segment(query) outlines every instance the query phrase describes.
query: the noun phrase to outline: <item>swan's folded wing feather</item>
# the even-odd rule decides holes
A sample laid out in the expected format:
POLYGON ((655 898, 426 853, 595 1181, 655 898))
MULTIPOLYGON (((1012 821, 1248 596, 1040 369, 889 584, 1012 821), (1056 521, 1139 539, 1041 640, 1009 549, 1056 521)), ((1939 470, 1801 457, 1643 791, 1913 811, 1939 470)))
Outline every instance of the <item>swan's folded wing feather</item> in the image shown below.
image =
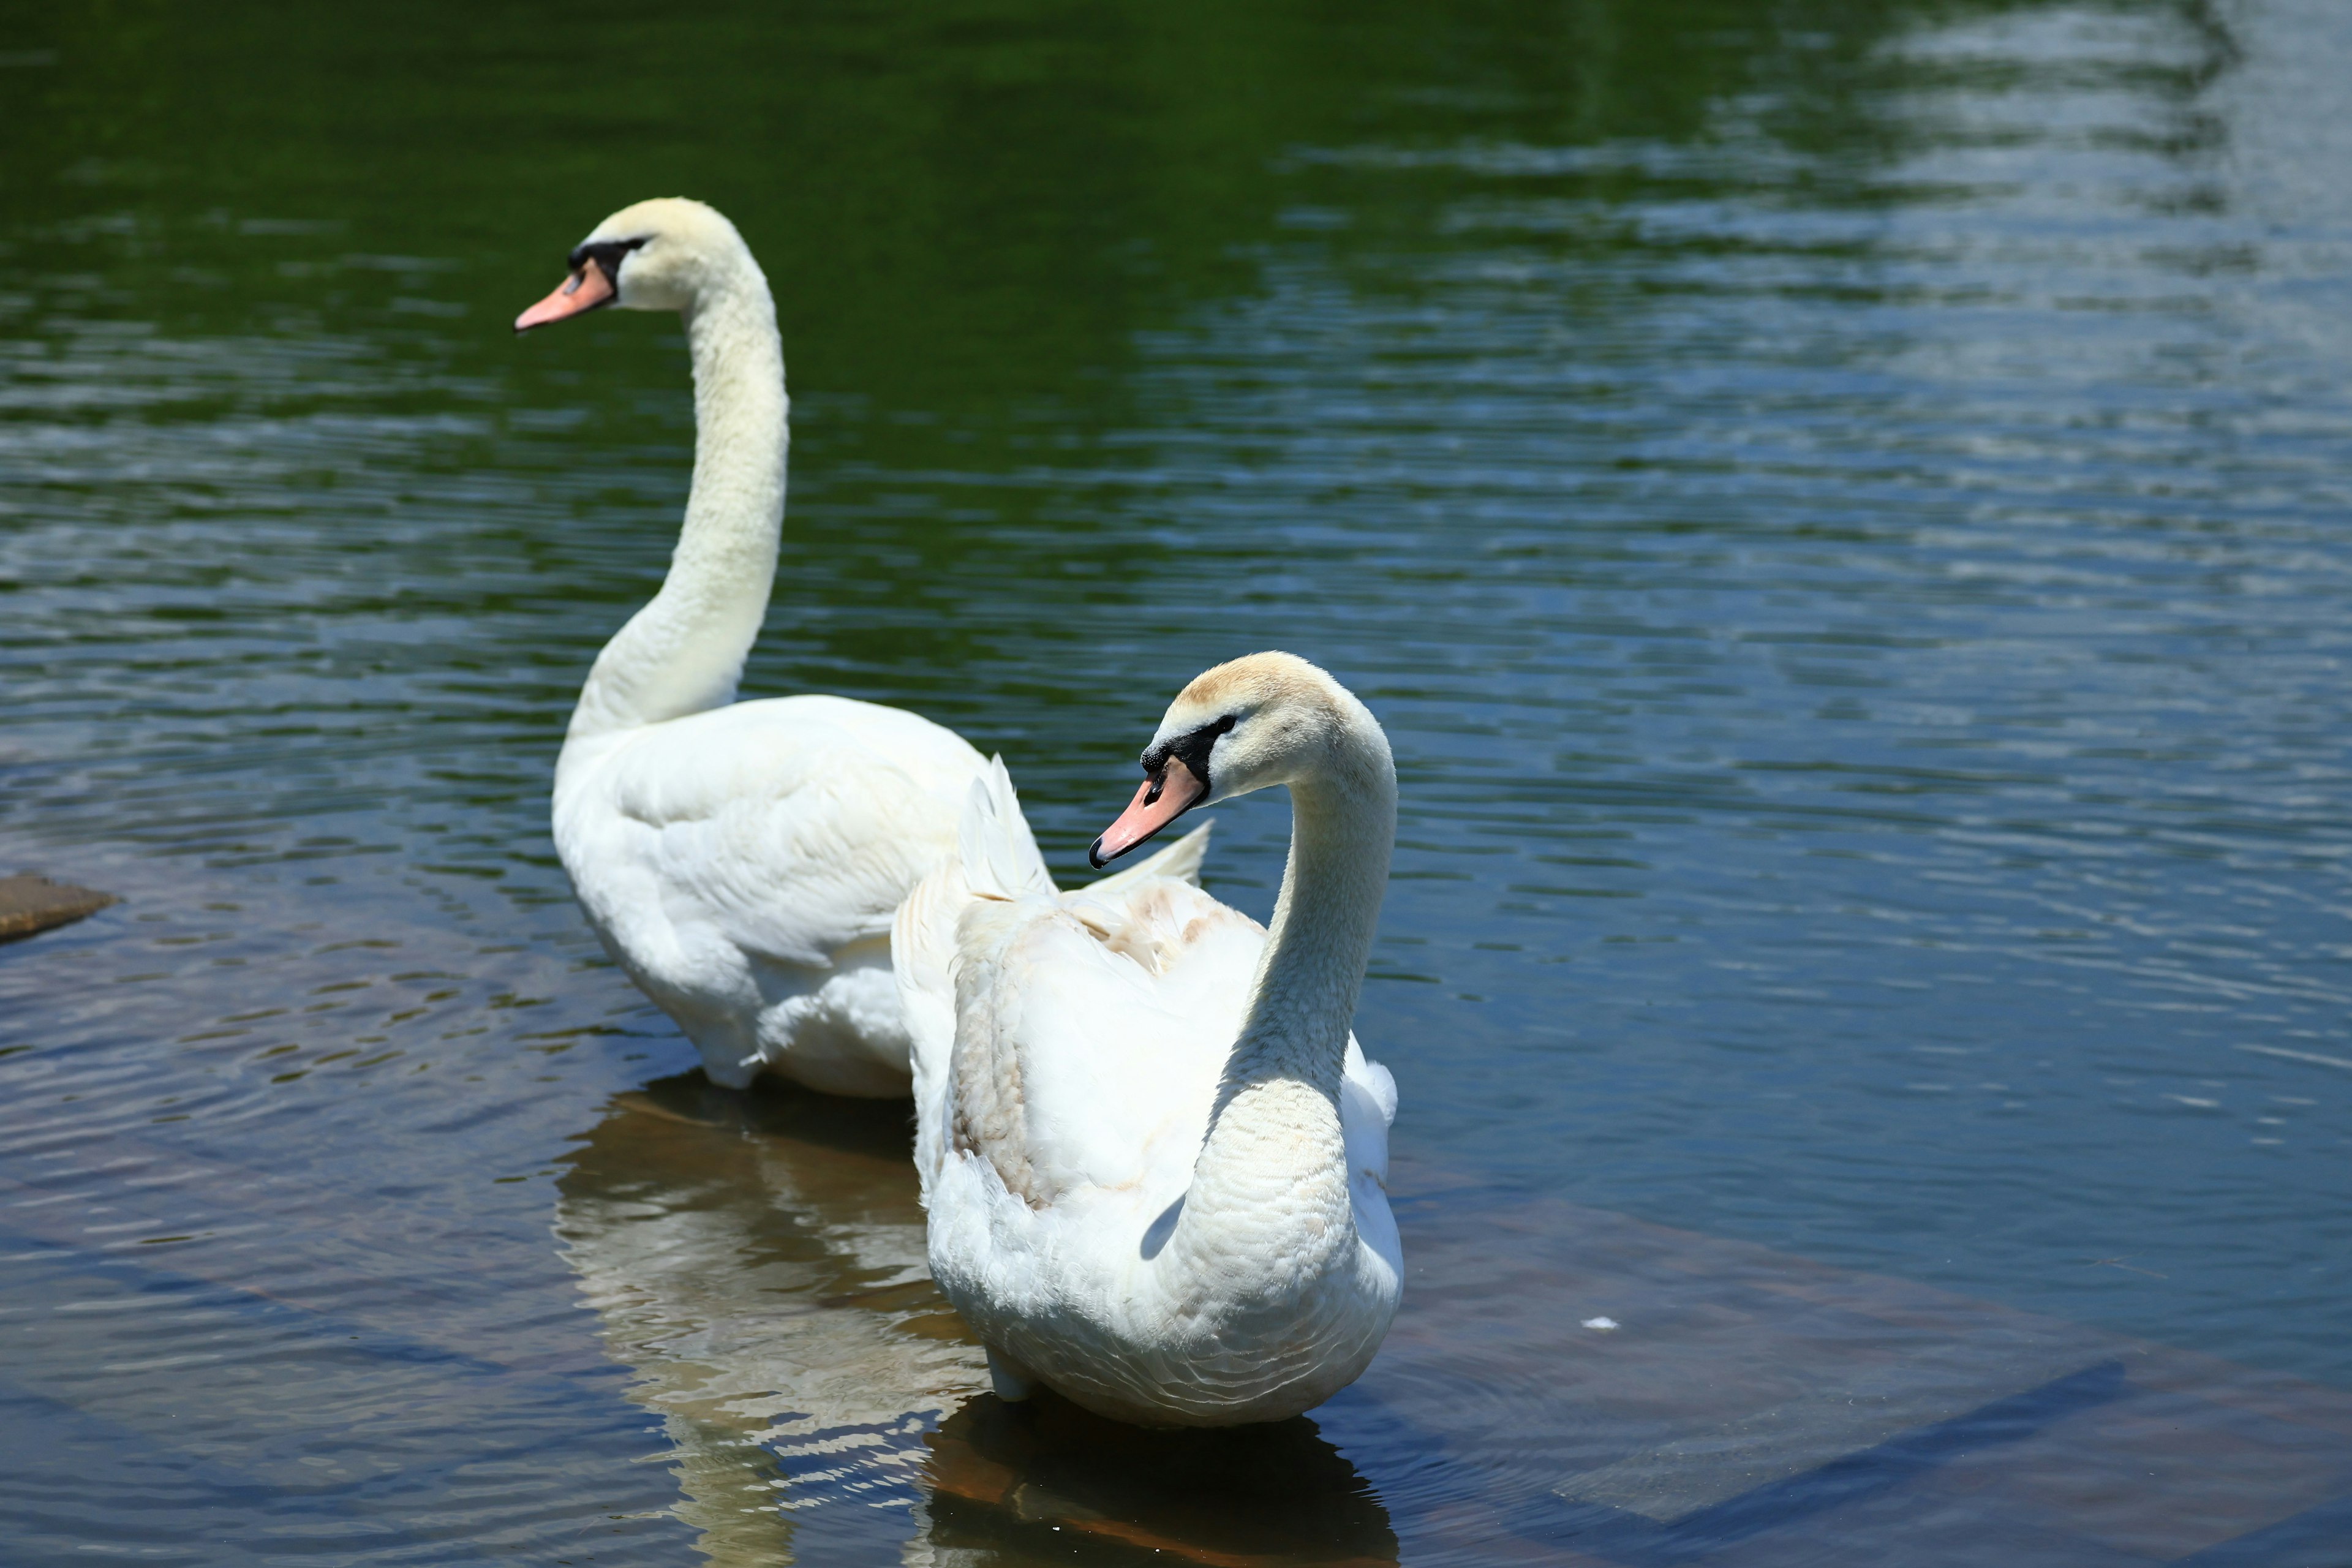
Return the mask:
MULTIPOLYGON (((960 793, 984 764, 959 739, 909 714, 898 725, 870 721, 866 703, 794 699, 729 709, 662 727, 609 760, 597 781, 608 805, 601 862, 616 881, 657 900, 660 913, 675 928, 719 938, 743 952, 821 969, 848 942, 883 938, 906 889, 953 846, 954 816, 940 807, 940 770, 961 767, 951 782, 960 793), (914 769, 875 746, 876 738, 894 734, 914 769), (860 720, 855 726, 835 722, 845 711, 860 720)), ((645 912, 616 909, 614 918, 628 922, 645 912)))
POLYGON ((1108 947, 1129 957, 1166 981, 1173 992, 1187 992, 1202 1005, 1221 1007, 1237 1027, 1241 1005, 1266 935, 1262 926, 1190 882, 1159 878, 1118 887, 1108 880, 1063 895, 1063 903, 1108 947))
POLYGON ((927 1203, 945 1144, 943 1130, 948 1112, 949 1068, 956 1036, 957 920, 973 899, 959 856, 945 856, 900 904, 893 921, 891 950, 897 992, 910 1039, 910 1065, 917 1125, 915 1163, 927 1203))
POLYGON ((1388 1174, 1388 1130, 1393 1120, 1398 1097, 1393 1077, 1384 1066, 1367 1058, 1351 1033, 1348 1044, 1341 1081, 1340 1110, 1343 1139, 1351 1172, 1368 1177, 1384 1192, 1388 1174))
POLYGON ((960 816, 959 849, 967 883, 976 896, 1013 900, 1028 893, 1054 894, 1056 890, 1022 810, 1001 755, 992 757, 983 772, 970 787, 960 816))
POLYGON ((995 1166, 1007 1187, 1035 1207, 1046 1207, 1076 1187, 1129 1185, 1140 1175, 1137 1120, 1166 1102, 1136 1069, 1131 1040, 1161 1028, 1145 977, 1105 951, 1087 930, 1043 899, 1010 902, 975 902, 960 921, 957 975, 956 1131, 961 1142, 995 1166))
POLYGON ((1159 879, 1125 888, 1125 897, 1078 903, 1078 895, 971 906, 962 916, 957 937, 955 1080, 959 1134, 1034 1206, 1045 1206, 1076 1190, 1152 1190, 1192 1167, 1264 937, 1255 923, 1186 883, 1159 879))
POLYGON ((950 822, 961 812, 971 782, 987 763, 961 737, 909 711, 846 699, 811 695, 744 702, 675 720, 629 734, 607 765, 607 790, 651 822, 667 823, 706 818, 731 800, 795 788, 814 774, 882 772, 898 774, 914 794, 945 809, 950 822))

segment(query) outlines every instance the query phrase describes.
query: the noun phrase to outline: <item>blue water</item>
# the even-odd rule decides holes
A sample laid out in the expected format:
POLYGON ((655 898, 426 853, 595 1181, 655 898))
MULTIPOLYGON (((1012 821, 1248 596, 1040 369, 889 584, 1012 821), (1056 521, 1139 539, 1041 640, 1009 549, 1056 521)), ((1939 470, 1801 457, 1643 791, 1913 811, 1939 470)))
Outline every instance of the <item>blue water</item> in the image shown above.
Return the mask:
MULTIPOLYGON (((625 1095, 689 1069, 691 1048, 601 960, 572 909, 543 821, 551 758, 587 659, 661 573, 687 481, 692 420, 676 329, 614 312, 515 342, 504 328, 606 209, 678 188, 727 208, 776 281, 796 402, 792 501, 777 595, 746 689, 827 690, 913 706, 1006 755, 1050 859, 1074 881, 1170 694, 1210 661, 1277 645, 1330 667, 1388 726, 1404 791, 1398 859, 1359 1031, 1401 1083, 1400 1153, 1494 1194, 1546 1194, 2352 1385, 2352 881, 2347 883, 2352 560, 2352 17, 2323 3, 1482 6, 1451 16, 1061 9, 1008 3, 939 15, 613 16, 569 32, 422 5, 309 28, 250 9, 5 17, 0 150, 0 872, 30 867, 124 894, 119 908, 0 954, 0 1175, 20 1196, 0 1273, 11 1506, 32 1541, 209 1561, 223 1531, 274 1561, 551 1560, 677 1561, 698 1525, 635 1398, 761 1290, 580 1310, 619 1213, 796 1213, 787 1228, 942 1335, 889 1126, 853 1121, 861 1175, 795 1153, 789 1182, 722 1140, 653 1174, 613 1144, 625 1095)), ((1288 826, 1262 798, 1222 813, 1210 886, 1263 914, 1288 826)), ((926 1505, 902 1484, 866 1530, 801 1514, 802 1552, 891 1559, 926 1505)))

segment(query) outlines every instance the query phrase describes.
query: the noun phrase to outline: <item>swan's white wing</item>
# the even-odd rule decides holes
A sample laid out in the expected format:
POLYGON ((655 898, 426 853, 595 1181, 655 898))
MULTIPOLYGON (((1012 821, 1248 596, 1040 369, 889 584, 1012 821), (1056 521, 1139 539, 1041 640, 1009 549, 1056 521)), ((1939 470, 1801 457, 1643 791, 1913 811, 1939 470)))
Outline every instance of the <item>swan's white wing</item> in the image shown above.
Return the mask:
POLYGON ((968 790, 960 818, 959 850, 967 882, 977 896, 1009 900, 1031 893, 1052 895, 1055 889, 1023 811, 1001 756, 996 756, 968 790))
POLYGON ((1388 1131, 1396 1111, 1397 1091, 1393 1078, 1386 1067, 1365 1057, 1351 1033, 1349 1042, 1341 1083, 1340 1112, 1343 1136, 1353 1182, 1366 1178, 1385 1194, 1388 1173, 1388 1131))
MULTIPOLYGON (((1104 883, 1048 900, 1034 898, 965 902, 951 937, 944 928, 955 876, 943 868, 929 884, 940 896, 919 961, 927 984, 922 1005, 938 1069, 933 1122, 952 1115, 955 1143, 990 1160, 1011 1191, 1042 1207, 1080 1189, 1181 1192, 1197 1154, 1218 1079, 1242 1021, 1266 932, 1257 923, 1190 884, 1163 877, 1104 883), (945 1099, 949 1053, 954 1060, 952 1108, 945 1099)), ((1340 1112, 1351 1170, 1378 1185, 1387 1177, 1387 1131, 1397 1100, 1388 1069, 1366 1058, 1351 1035, 1343 1072, 1340 1112)))
POLYGON ((950 850, 962 795, 986 764, 961 738, 910 713, 839 699, 795 698, 737 705, 629 734, 558 809, 558 837, 583 898, 633 952, 672 959, 688 983, 713 948, 816 970, 829 966, 845 944, 883 938, 897 905, 918 878, 950 850))
POLYGON ((915 887, 895 913, 891 946, 894 977, 909 1042, 909 1060, 917 1121, 914 1159, 926 1205, 945 1144, 943 1133, 950 1091, 949 1069, 955 1036, 955 945, 958 917, 974 900, 960 856, 948 856, 915 887))
POLYGON ((1163 1003, 1147 970, 1105 947, 1097 935, 1067 911, 1039 900, 972 907, 959 925, 954 1134, 959 1145, 989 1159, 1010 1189, 1035 1207, 1048 1207, 1076 1189, 1138 1189, 1151 1167, 1155 1143, 1202 1123, 1216 1063, 1188 1034, 1188 1020, 1163 1003))
POLYGON ((963 795, 987 765, 961 738, 912 714, 836 698, 799 697, 739 705, 568 745, 557 770, 555 841, 584 910, 611 953, 694 1041, 713 1078, 739 1087, 768 1063, 814 1087, 853 1095, 904 1092, 908 1038, 887 964, 890 916, 922 875, 953 852, 963 795))
MULTIPOLYGON (((1052 913, 1056 903, 1081 909, 1079 930, 1098 939, 1103 931, 1151 922, 1153 910, 1167 900, 1150 897, 1151 887, 1161 882, 1205 900, 1193 887, 1208 839, 1206 825, 1127 871, 1048 902, 1053 889, 1000 759, 969 789, 957 853, 933 868, 901 905, 894 920, 892 951, 901 1007, 909 1030, 918 1116, 916 1163, 928 1188, 945 1144, 949 1063, 957 1038, 958 975, 1013 977, 985 951, 1052 913), (961 922, 977 912, 976 949, 965 952, 961 922)), ((1035 1016, 1050 1028, 1054 1018, 1083 1016, 1090 1000, 1071 997, 1038 1004, 1035 1016)), ((1093 973, 1091 979, 1117 986, 1125 977, 1116 966, 1093 973)), ((1147 995, 1125 999, 1149 1008, 1147 995)))
POLYGON ((1199 1150, 1215 1086, 1236 1031, 1265 933, 1254 922, 1187 883, 1157 877, 1112 889, 969 907, 956 936, 953 1135, 956 1145, 989 1160, 1010 1190, 1042 1208, 1081 1190, 1131 1193, 1138 1204, 1181 1191, 1199 1150))

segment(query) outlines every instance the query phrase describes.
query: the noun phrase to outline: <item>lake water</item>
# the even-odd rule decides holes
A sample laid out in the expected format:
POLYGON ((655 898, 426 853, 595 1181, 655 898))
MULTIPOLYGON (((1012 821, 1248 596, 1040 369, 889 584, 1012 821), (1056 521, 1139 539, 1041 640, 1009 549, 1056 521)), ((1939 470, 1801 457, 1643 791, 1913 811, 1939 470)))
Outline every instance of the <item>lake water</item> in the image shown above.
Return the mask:
MULTIPOLYGON (((228 0, 208 6, 0 7, 0 862, 121 893, 91 921, 0 951, 0 1498, 21 1562, 752 1562, 1500 1561, 1462 1521, 1526 1496, 1444 1442, 1573 1400, 1557 1365, 1497 1361, 1491 1386, 1415 1384, 1403 1350, 1313 1420, 1209 1449, 1008 1426, 924 1266, 899 1112, 704 1086, 688 1046, 601 957, 572 907, 544 822, 551 759, 588 659, 664 570, 688 473, 692 413, 676 324, 614 311, 517 342, 506 329, 604 213, 644 195, 696 194, 734 216, 776 285, 795 403, 793 490, 777 592, 746 692, 830 691, 913 707, 1006 756, 1055 873, 1074 883, 1167 699, 1201 667, 1273 645, 1325 663, 1387 724, 1403 788, 1399 851, 1358 1032, 1395 1073, 1407 1251, 1505 1214, 1609 1213, 2352 1388, 2352 13, 2326 0, 1398 5, 601 6, 521 13, 403 2, 309 17, 228 0)), ((1221 811, 1209 886, 1262 915, 1279 874, 1287 814, 1263 796, 1221 811)), ((1534 1562, 1575 1532, 1523 1510, 1504 1532, 1534 1562)), ((1990 1535, 1935 1561, 2015 1563, 1990 1535)))

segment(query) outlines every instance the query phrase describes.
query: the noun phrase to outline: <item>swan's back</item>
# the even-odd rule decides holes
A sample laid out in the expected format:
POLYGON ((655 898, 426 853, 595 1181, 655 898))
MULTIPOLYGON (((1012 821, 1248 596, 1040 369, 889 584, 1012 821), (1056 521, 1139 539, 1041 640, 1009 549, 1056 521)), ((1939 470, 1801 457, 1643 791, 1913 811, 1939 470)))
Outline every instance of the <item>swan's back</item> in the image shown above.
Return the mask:
MULTIPOLYGON (((1049 1225, 1058 1206, 1100 1228, 1106 1205, 1133 1209, 1139 1231, 1187 1187, 1268 936, 1265 927, 1196 885, 1205 827, 1135 868, 1068 894, 1038 889, 1044 870, 1002 773, 971 787, 959 855, 934 869, 898 911, 893 951, 913 1043, 919 1119, 918 1162, 928 1185, 950 1157, 974 1156, 992 1169, 1006 1194, 1049 1225), (1011 824, 1022 843, 1003 848, 1011 824)), ((1387 1176, 1386 1131, 1397 1101, 1392 1078, 1349 1037, 1339 1109, 1352 1176, 1381 1191, 1387 1176)))
POLYGON ((957 1097, 950 1131, 955 1148, 989 1161, 1013 1196, 1042 1211, 1083 1191, 1129 1194, 1138 1205, 1188 1181, 1265 933, 1255 922, 1184 881, 1156 877, 1097 898, 974 901, 958 924, 953 1073, 957 1097))

